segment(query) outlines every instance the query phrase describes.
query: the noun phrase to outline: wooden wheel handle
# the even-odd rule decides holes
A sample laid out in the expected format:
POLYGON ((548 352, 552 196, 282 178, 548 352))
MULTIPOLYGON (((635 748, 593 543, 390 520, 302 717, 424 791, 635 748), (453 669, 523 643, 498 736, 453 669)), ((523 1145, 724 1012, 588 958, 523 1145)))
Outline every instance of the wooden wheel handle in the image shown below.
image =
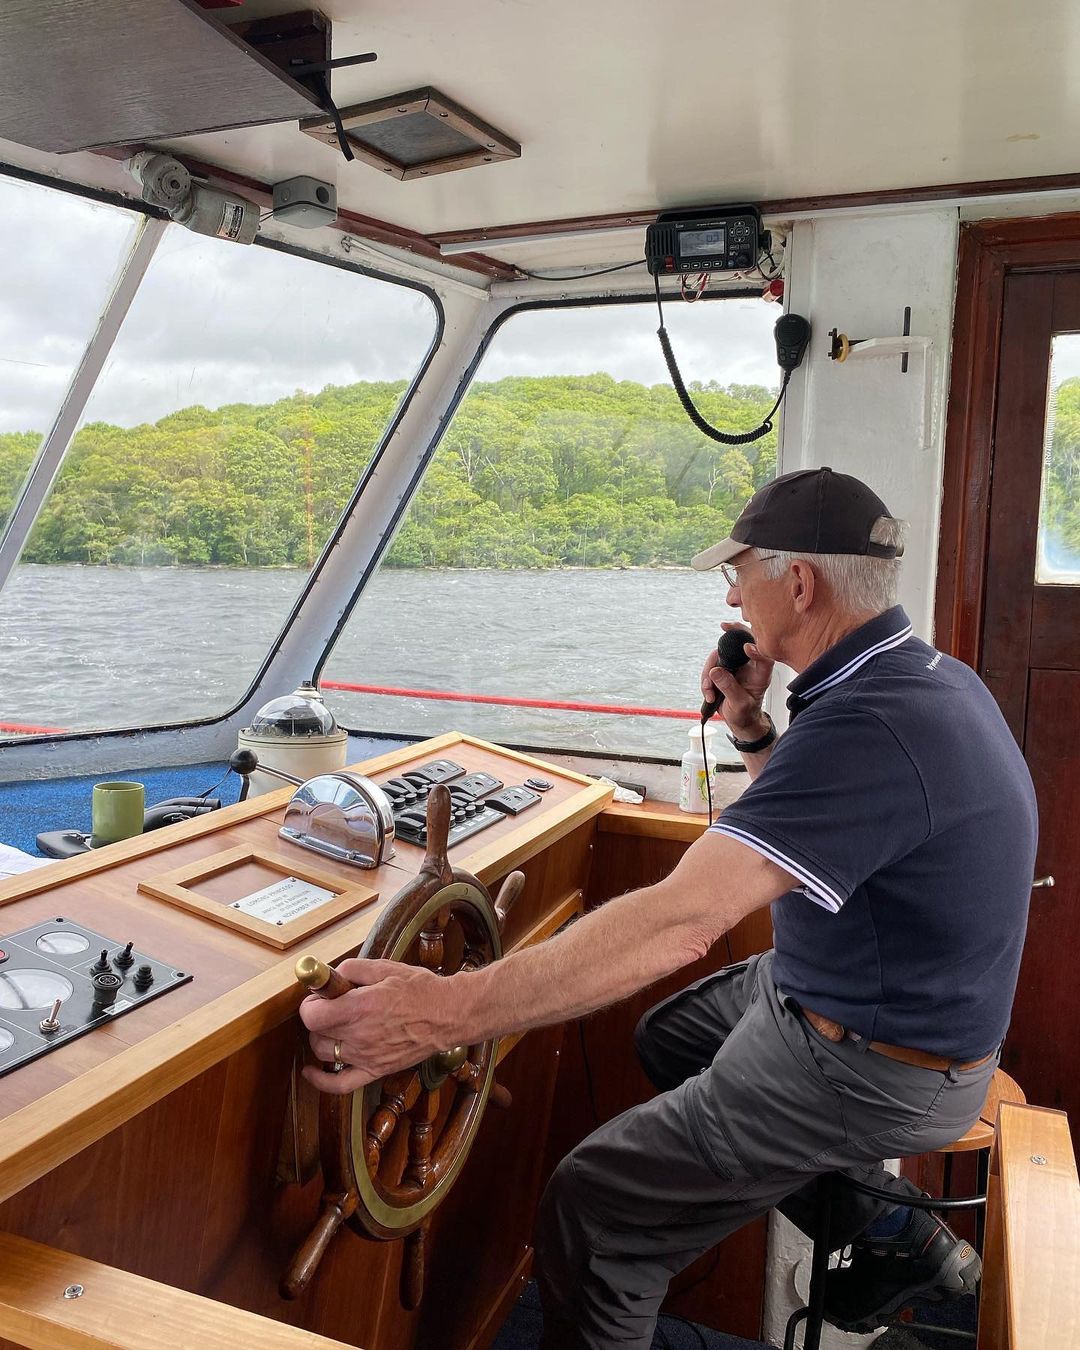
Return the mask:
POLYGON ((355 1210, 357 1201, 355 1193, 331 1198, 324 1198, 324 1207, 316 1224, 297 1252, 279 1284, 279 1289, 283 1298, 290 1300, 296 1299, 306 1289, 331 1241, 348 1216, 355 1210))
POLYGON ((339 997, 355 987, 339 973, 314 956, 307 955, 299 957, 294 968, 295 977, 310 993, 314 993, 324 998, 331 999, 339 997))

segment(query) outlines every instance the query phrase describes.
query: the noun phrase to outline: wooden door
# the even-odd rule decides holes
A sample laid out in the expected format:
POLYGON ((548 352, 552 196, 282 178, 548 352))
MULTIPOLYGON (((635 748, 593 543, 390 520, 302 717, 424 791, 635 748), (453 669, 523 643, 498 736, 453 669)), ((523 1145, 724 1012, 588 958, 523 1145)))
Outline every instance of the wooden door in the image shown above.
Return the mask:
POLYGON ((1040 842, 1035 880, 1052 877, 1054 882, 1033 888, 1027 941, 1003 1064, 1034 1104, 1065 1109, 1080 1139, 1080 987, 1076 966, 1080 945, 1080 463, 1080 270, 1009 271, 1003 279, 1000 339, 988 495, 989 504, 981 650, 976 668, 994 695, 1025 754, 1036 788, 1040 813, 1040 842))

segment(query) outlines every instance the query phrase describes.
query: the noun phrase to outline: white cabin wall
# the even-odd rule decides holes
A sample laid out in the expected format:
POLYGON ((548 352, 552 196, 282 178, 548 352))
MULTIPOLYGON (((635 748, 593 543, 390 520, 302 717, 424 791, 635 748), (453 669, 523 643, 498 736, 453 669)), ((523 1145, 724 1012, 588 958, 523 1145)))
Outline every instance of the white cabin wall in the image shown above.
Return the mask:
POLYGON ((779 472, 824 465, 859 476, 877 491, 893 513, 910 525, 899 595, 919 637, 931 639, 941 494, 945 420, 958 240, 958 214, 954 207, 915 211, 822 217, 794 223, 789 240, 786 306, 811 320, 812 338, 802 371, 792 381, 782 425, 779 472), (911 333, 933 340, 928 354, 912 351, 907 374, 901 374, 899 357, 864 359, 854 355, 842 364, 829 360, 829 330, 834 328, 854 339, 900 335, 906 305, 911 305, 911 333))
MULTIPOLYGON (((919 636, 931 640, 941 498, 945 423, 958 240, 957 210, 944 208, 914 212, 821 218, 796 222, 789 238, 787 308, 810 318, 812 341, 800 375, 792 379, 781 434, 778 471, 827 465, 866 480, 896 515, 910 522, 899 596, 919 636), (831 362, 829 330, 834 327, 851 338, 889 337, 902 332, 904 306, 911 305, 911 333, 933 340, 928 354, 911 352, 908 373, 901 374, 899 357, 831 362)), ((764 1334, 773 1344, 780 1344, 789 1314, 806 1301, 811 1244, 776 1211, 770 1216, 764 1334)), ((849 1335, 827 1326, 822 1336, 822 1350, 856 1350, 869 1345, 875 1336, 849 1335)), ((777 721, 784 721, 784 672, 778 677, 771 704, 777 721)))

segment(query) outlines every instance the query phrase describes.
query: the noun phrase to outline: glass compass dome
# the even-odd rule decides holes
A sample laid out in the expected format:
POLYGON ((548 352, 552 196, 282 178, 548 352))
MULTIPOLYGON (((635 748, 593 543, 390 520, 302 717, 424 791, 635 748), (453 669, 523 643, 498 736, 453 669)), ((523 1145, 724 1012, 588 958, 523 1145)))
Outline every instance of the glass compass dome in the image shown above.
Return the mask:
POLYGON ((272 700, 259 709, 253 718, 249 730, 252 736, 289 739, 332 736, 339 732, 336 720, 324 701, 320 691, 310 681, 305 681, 292 693, 272 700))

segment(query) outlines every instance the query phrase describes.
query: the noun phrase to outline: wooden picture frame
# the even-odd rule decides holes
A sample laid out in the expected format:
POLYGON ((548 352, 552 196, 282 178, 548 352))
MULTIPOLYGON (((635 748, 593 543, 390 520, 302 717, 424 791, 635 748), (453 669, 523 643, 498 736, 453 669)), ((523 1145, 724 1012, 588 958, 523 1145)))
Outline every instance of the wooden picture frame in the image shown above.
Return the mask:
MULTIPOLYGON (((242 844, 138 882, 139 892, 175 905, 280 950, 285 950, 326 926, 378 900, 378 892, 362 884, 341 878, 288 857, 242 844), (294 878, 332 892, 334 896, 291 920, 272 922, 233 907, 235 901, 202 895, 193 887, 249 864, 254 864, 282 878, 294 878)), ((246 898, 246 893, 236 895, 235 900, 246 898)))

